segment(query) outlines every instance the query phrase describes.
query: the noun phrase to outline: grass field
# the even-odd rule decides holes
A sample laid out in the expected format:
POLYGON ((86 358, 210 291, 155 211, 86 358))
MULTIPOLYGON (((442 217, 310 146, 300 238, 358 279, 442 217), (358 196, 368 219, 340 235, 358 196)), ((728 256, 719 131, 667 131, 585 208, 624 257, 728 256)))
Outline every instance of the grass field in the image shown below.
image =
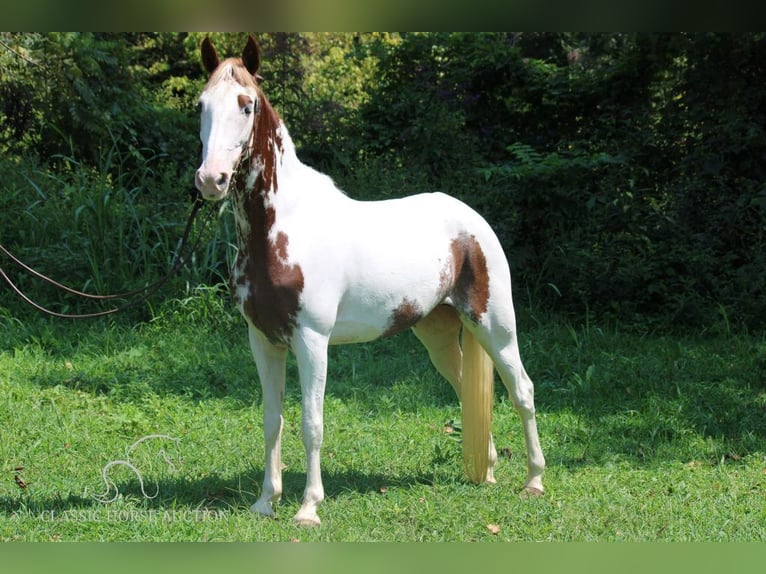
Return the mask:
POLYGON ((546 494, 538 499, 520 496, 526 463, 518 418, 498 384, 493 426, 500 457, 494 486, 475 486, 461 479, 459 408, 450 389, 432 369, 424 351, 410 333, 376 343, 332 348, 326 405, 323 473, 327 499, 320 508, 322 527, 307 530, 293 525, 305 481, 296 368, 289 363, 284 435, 285 491, 276 520, 262 520, 247 511, 258 495, 263 471, 260 392, 242 321, 216 293, 204 293, 195 298, 166 304, 152 323, 136 326, 107 322, 68 322, 34 318, 26 323, 0 314, 0 540, 236 541, 761 541, 766 540, 766 342, 762 337, 727 333, 663 336, 569 324, 559 320, 524 317, 519 326, 526 368, 535 381, 541 441, 547 458, 546 494))

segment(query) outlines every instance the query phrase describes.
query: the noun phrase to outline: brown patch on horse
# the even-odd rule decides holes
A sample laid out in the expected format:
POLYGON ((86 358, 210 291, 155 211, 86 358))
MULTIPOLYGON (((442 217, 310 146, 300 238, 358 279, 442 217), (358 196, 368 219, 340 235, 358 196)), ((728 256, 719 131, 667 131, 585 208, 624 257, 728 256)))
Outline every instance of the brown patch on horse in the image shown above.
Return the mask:
POLYGON ((269 237, 269 232, 274 222, 274 209, 265 209, 262 196, 257 193, 241 194, 235 199, 236 207, 249 222, 249 234, 240 238, 240 251, 235 264, 237 271, 233 274, 232 289, 236 293, 238 287, 247 284, 249 288, 245 300, 241 301, 243 312, 253 325, 258 329, 273 343, 287 343, 292 334, 300 307, 300 297, 304 287, 304 276, 300 265, 288 263, 289 239, 285 233, 279 232, 274 242, 269 237))
POLYGON ((289 241, 287 234, 283 232, 278 232, 275 244, 276 251, 276 255, 283 260, 287 260, 288 253, 287 249, 289 241))
POLYGON ((240 108, 243 108, 249 104, 253 104, 253 101, 251 97, 245 94, 239 94, 237 100, 238 98, 238 104, 240 108))
POLYGON ((383 336, 389 336, 405 330, 415 325, 423 316, 423 311, 417 303, 405 297, 400 305, 393 311, 389 325, 383 336))
POLYGON ((280 119, 277 113, 262 93, 258 89, 259 105, 254 120, 252 159, 256 161, 260 160, 263 164, 263 168, 259 177, 261 181, 256 183, 256 190, 260 187, 266 192, 278 192, 278 183, 276 175, 276 163, 278 154, 281 155, 283 148, 282 139, 278 131, 280 119))
POLYGON ((237 227, 239 251, 231 279, 231 287, 249 321, 274 344, 288 343, 296 324, 304 282, 303 272, 299 264, 289 264, 289 237, 283 232, 279 232, 274 240, 269 238, 277 216, 273 207, 267 207, 267 197, 278 190, 277 162, 283 152, 283 142, 279 132, 280 118, 258 86, 259 48, 251 36, 241 58, 229 58, 221 62, 209 39, 204 40, 202 46, 203 63, 210 75, 205 89, 221 81, 233 81, 244 87, 254 88, 257 101, 253 102, 247 94, 238 95, 239 107, 254 103, 252 147, 244 150, 240 165, 235 171, 233 201, 238 222, 237 227), (252 188, 247 190, 247 181, 253 168, 260 169, 252 188), (247 286, 246 295, 241 292, 247 286))
MULTIPOLYGON (((274 344, 288 342, 296 323, 297 314, 300 310, 300 296, 304 287, 304 278, 301 266, 289 263, 289 237, 285 232, 278 232, 275 239, 270 239, 270 233, 276 221, 277 215, 273 207, 266 207, 266 198, 277 191, 278 185, 276 172, 278 156, 282 151, 282 140, 277 131, 280 119, 259 89, 258 94, 260 101, 254 120, 253 148, 250 156, 244 159, 242 168, 237 173, 233 198, 238 217, 247 219, 246 233, 238 226, 240 251, 236 263, 237 273, 233 274, 239 286, 250 285, 246 299, 241 302, 243 311, 252 324, 257 328, 274 344), (251 189, 245 189, 250 169, 258 165, 263 166, 251 189)), ((233 283, 232 287, 236 294, 237 285, 233 283)))
POLYGON ((451 241, 451 247, 453 270, 453 286, 450 294, 457 309, 468 316, 476 324, 487 310, 489 297, 489 278, 485 256, 481 247, 475 236, 463 233, 451 241))

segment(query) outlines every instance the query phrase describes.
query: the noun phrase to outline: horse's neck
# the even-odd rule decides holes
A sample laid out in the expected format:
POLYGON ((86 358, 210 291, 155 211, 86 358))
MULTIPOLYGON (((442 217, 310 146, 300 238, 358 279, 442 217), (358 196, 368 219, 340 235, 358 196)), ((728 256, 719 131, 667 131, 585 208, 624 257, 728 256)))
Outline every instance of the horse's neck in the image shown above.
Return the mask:
POLYGON ((252 240, 257 237, 265 242, 276 220, 286 213, 315 202, 317 198, 345 197, 335 186, 329 177, 302 163, 297 156, 295 146, 284 123, 264 97, 261 115, 254 129, 252 139, 252 154, 237 180, 234 196, 234 204, 240 244, 248 237, 252 240))
POLYGON ((275 159, 274 165, 278 181, 280 176, 284 177, 293 171, 307 167, 299 159, 296 152, 295 146, 289 133, 283 121, 280 119, 277 127, 275 131, 275 139, 280 144, 274 149, 275 159))
POLYGON ((242 168, 236 179, 233 200, 234 209, 240 244, 259 238, 264 241, 276 218, 276 206, 283 203, 291 194, 281 183, 289 179, 292 172, 307 168, 298 159, 293 142, 284 124, 270 107, 263 110, 263 116, 254 130, 250 157, 243 158, 242 168))

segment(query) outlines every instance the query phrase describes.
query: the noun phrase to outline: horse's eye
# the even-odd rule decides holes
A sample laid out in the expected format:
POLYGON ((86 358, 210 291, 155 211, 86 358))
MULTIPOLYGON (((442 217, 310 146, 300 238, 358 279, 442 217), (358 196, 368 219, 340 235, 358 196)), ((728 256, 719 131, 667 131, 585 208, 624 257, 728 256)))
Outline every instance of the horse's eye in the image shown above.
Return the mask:
POLYGON ((245 94, 240 94, 238 97, 238 103, 240 108, 245 115, 252 115, 254 108, 254 103, 253 99, 249 96, 245 94))

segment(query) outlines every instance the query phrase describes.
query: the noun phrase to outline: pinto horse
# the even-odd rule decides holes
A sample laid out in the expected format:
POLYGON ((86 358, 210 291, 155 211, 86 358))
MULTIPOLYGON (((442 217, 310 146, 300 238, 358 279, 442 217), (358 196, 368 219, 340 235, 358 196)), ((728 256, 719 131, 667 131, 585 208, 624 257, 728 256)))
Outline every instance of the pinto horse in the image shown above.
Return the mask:
POLYGON ((365 342, 411 328, 426 348, 435 367, 453 387, 462 403, 464 465, 467 476, 476 483, 495 482, 493 470, 497 457, 490 430, 494 372, 496 368, 523 423, 528 463, 526 491, 540 495, 545 462, 537 433, 532 382, 522 366, 516 333, 509 266, 499 241, 487 222, 466 204, 439 192, 392 200, 364 202, 353 200, 336 188, 331 179, 299 161, 288 131, 259 86, 260 51, 255 40, 250 36, 240 58, 220 59, 209 38, 201 42, 201 60, 210 77, 200 97, 202 160, 194 181, 205 200, 217 201, 231 194, 238 239, 238 253, 231 275, 232 294, 249 327, 249 340, 262 387, 265 446, 265 466, 262 493, 250 510, 271 517, 282 492, 281 439, 286 357, 290 349, 297 359, 302 397, 302 438, 306 452, 307 478, 303 501, 294 519, 301 525, 320 524, 317 508, 324 497, 320 466, 328 345, 365 342))

